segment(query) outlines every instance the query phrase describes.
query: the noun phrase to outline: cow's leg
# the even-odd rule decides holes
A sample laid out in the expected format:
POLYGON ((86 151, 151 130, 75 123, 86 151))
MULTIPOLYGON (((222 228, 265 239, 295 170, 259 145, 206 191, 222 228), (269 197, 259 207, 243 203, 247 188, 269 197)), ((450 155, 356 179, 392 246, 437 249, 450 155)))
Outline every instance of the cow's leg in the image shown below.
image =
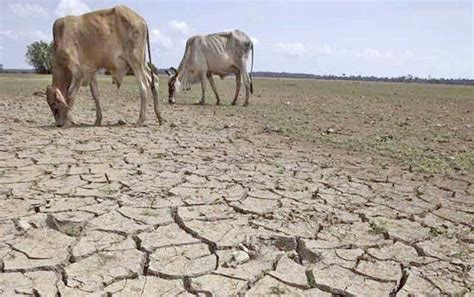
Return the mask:
POLYGON ((74 124, 73 120, 72 109, 74 102, 76 96, 78 92, 81 85, 78 79, 73 78, 71 82, 71 84, 68 89, 67 100, 70 109, 67 113, 66 127, 67 126, 71 124, 74 124))
POLYGON ((232 102, 232 105, 235 105, 237 101, 239 94, 241 86, 241 76, 240 72, 236 72, 235 77, 236 75, 236 87, 235 94, 234 98, 232 102))
POLYGON ((203 74, 201 74, 201 84, 202 94, 201 98, 199 102, 199 104, 204 105, 205 103, 205 98, 206 82, 203 74))
POLYGON ((211 72, 207 73, 207 77, 211 86, 212 89, 215 95, 216 99, 216 105, 220 105, 220 98, 217 91, 213 77, 211 72))
POLYGON ((158 77, 153 73, 152 72, 148 65, 145 65, 145 76, 146 76, 149 83, 153 98, 155 114, 159 122, 161 125, 163 121, 159 107, 158 84, 159 85, 158 77), (152 76, 153 74, 153 79, 155 83, 153 86, 152 81, 152 76))
POLYGON ((96 126, 100 126, 102 121, 102 111, 99 99, 98 88, 96 77, 95 76, 91 79, 90 86, 90 90, 95 103, 96 109, 96 119, 95 124, 96 126))
POLYGON ((146 76, 144 70, 142 69, 141 65, 131 65, 133 71, 137 81, 139 91, 140 101, 140 110, 139 117, 136 123, 137 127, 138 126, 144 125, 143 124, 146 119, 146 105, 147 87, 146 76))
POLYGON ((244 106, 246 106, 249 104, 250 86, 250 77, 248 73, 245 68, 244 68, 242 72, 242 75, 245 88, 245 99, 244 106))
POLYGON ((74 100, 79 90, 81 84, 80 83, 78 80, 79 79, 72 79, 71 83, 68 89, 68 95, 67 93, 68 99, 68 104, 73 106, 74 100))

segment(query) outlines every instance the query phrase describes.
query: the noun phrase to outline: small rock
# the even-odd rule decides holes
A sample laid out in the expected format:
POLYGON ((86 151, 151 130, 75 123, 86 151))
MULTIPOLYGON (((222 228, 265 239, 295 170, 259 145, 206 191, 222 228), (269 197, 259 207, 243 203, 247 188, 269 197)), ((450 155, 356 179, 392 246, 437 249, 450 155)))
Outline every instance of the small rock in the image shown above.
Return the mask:
POLYGON ((281 129, 277 127, 265 126, 263 130, 263 132, 269 133, 272 132, 277 132, 277 133, 281 132, 281 129))
POLYGON ((244 251, 234 251, 232 254, 233 259, 234 259, 237 264, 242 264, 248 261, 250 258, 249 254, 244 251))
POLYGON ((336 129, 332 128, 327 128, 326 131, 325 129, 323 133, 322 131, 322 135, 336 134, 335 133, 337 132, 336 129))
POLYGON ((16 118, 14 118, 13 121, 15 123, 19 123, 22 121, 20 119, 16 118))
POLYGON ((230 124, 224 124, 224 128, 232 128, 234 126, 231 122, 230 124))
POLYGON ((119 125, 126 125, 126 122, 124 120, 120 119, 117 121, 118 126, 119 125))
POLYGON ((298 253, 294 250, 290 250, 292 251, 288 251, 286 254, 288 258, 293 259, 297 259, 299 258, 298 253))
POLYGON ((171 122, 170 125, 171 128, 174 128, 178 126, 173 122, 171 122))
POLYGON ((249 253, 249 251, 247 247, 243 244, 239 244, 239 248, 243 251, 247 253, 249 253))
POLYGON ((23 231, 25 232, 29 230, 32 226, 27 222, 23 220, 20 219, 17 223, 19 228, 23 231))

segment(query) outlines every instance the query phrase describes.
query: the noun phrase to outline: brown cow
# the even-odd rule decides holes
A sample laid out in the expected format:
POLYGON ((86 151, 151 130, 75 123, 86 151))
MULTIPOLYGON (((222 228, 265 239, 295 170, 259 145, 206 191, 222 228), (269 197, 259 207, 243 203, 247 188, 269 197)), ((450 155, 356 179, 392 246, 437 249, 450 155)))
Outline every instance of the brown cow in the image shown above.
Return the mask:
POLYGON ((53 50, 53 79, 52 86, 48 86, 46 92, 47 100, 58 126, 64 126, 70 122, 70 111, 73 107, 74 99, 81 85, 85 86, 89 84, 96 107, 96 125, 100 125, 102 120, 102 112, 98 96, 97 83, 95 72, 100 69, 105 69, 110 72, 115 83, 119 87, 125 74, 131 69, 136 77, 139 89, 141 106, 137 125, 142 125, 146 117, 146 100, 148 85, 153 95, 155 114, 161 124, 162 120, 159 109, 159 102, 155 82, 158 83, 158 79, 151 71, 145 61, 145 55, 146 43, 148 43, 148 54, 151 63, 151 58, 147 25, 144 19, 132 10, 124 6, 118 6, 111 9, 100 10, 79 16, 67 16, 56 20, 53 26, 54 45, 53 50))

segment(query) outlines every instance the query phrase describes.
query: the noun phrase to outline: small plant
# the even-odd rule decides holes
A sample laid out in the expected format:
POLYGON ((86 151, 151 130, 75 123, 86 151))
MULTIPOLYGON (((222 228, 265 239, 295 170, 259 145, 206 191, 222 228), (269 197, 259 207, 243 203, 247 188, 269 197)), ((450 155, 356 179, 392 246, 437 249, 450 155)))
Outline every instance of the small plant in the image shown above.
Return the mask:
POLYGON ((466 249, 464 249, 456 253, 452 254, 452 256, 451 257, 455 259, 468 259, 470 255, 470 252, 466 249))
POLYGON ((455 297, 459 297, 468 296, 467 293, 468 295, 469 291, 468 289, 463 289, 460 291, 456 291, 451 294, 451 296, 455 297))
POLYGON ((378 220, 374 220, 369 222, 369 229, 370 227, 369 233, 374 234, 383 234, 387 233, 387 223, 386 221, 378 220))
POLYGON ((283 287, 280 287, 279 285, 277 286, 272 286, 270 289, 270 294, 273 295, 282 295, 286 293, 287 293, 287 289, 283 287))
POLYGON ((353 235, 352 233, 344 231, 345 230, 340 230, 333 234, 335 237, 339 239, 339 241, 344 241, 344 240, 349 238, 352 234, 353 235))
POLYGON ((313 273, 312 270, 307 270, 306 273, 307 278, 308 282, 308 283, 312 288, 316 288, 317 284, 313 273))
POLYGON ((142 215, 147 216, 153 216, 153 213, 151 212, 151 208, 146 208, 142 213, 142 215))
POLYGON ((448 234, 448 230, 446 228, 440 227, 439 228, 435 227, 430 227, 429 233, 432 237, 443 236, 450 238, 452 237, 452 234, 448 234))
POLYGON ((99 188, 100 191, 108 195, 111 195, 118 192, 118 190, 113 188, 108 185, 107 186, 99 188))

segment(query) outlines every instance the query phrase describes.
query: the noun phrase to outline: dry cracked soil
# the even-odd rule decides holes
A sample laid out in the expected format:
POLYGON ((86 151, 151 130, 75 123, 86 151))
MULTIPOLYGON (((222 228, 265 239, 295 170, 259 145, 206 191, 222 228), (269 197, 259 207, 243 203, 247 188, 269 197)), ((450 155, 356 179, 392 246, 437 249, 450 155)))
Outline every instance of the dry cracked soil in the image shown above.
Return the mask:
MULTIPOLYGON (((66 129, 54 128, 45 99, 30 95, 51 78, 25 77, 4 77, 0 101, 0 296, 65 296, 261 296, 275 295, 306 296, 473 296, 473 216, 474 210, 472 174, 429 175, 404 168, 403 164, 383 158, 289 137, 262 124, 249 107, 214 107, 211 95, 206 106, 196 106, 185 100, 175 106, 161 105, 167 122, 159 127, 150 110, 146 127, 134 127, 131 123, 138 117, 137 96, 132 82, 123 90, 115 91, 107 78, 101 78, 102 100, 104 104, 104 126, 88 126, 94 122, 94 107, 87 90, 81 90, 75 108, 76 126, 66 129), (125 119, 126 125, 114 124, 125 119)), ((165 84, 161 82, 162 99, 165 84)))

